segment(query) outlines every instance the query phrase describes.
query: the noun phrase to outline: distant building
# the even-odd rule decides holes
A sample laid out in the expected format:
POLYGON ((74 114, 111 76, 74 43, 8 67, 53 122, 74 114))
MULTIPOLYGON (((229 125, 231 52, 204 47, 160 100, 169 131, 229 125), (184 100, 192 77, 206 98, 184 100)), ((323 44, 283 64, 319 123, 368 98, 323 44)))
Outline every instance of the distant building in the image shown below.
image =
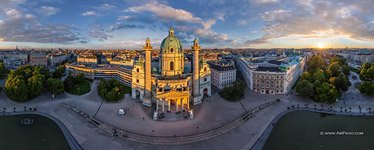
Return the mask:
POLYGON ((355 54, 357 55, 352 55, 351 59, 356 63, 361 64, 365 63, 366 62, 370 62, 368 63, 374 62, 374 54, 355 54))
POLYGON ((101 64, 93 67, 91 66, 82 65, 76 64, 70 64, 65 66, 70 74, 71 73, 74 77, 75 76, 82 74, 87 78, 92 79, 116 79, 128 86, 131 86, 131 81, 132 73, 131 75, 132 69, 132 67, 121 66, 115 65, 101 64))
POLYGON ((231 60, 221 59, 223 60, 213 61, 209 62, 208 64, 210 65, 212 74, 212 84, 219 89, 222 89, 226 87, 232 86, 232 83, 236 81, 236 68, 234 62, 231 60))
POLYGON ((49 55, 48 58, 48 65, 51 67, 56 67, 60 64, 67 60, 68 56, 67 54, 58 54, 54 55, 49 55))
POLYGON ((131 66, 134 64, 134 59, 123 59, 116 57, 112 58, 107 58, 107 62, 108 60, 109 64, 114 65, 131 66))
POLYGON ((3 62, 5 67, 8 69, 16 69, 20 66, 24 65, 25 63, 25 61, 12 57, 8 58, 4 58, 3 62))
POLYGON ((90 54, 86 54, 88 55, 78 55, 77 60, 78 63, 83 64, 98 64, 98 57, 96 55, 90 54))
POLYGON ((30 54, 29 59, 29 64, 32 66, 43 66, 47 67, 48 61, 47 55, 43 54, 30 54))

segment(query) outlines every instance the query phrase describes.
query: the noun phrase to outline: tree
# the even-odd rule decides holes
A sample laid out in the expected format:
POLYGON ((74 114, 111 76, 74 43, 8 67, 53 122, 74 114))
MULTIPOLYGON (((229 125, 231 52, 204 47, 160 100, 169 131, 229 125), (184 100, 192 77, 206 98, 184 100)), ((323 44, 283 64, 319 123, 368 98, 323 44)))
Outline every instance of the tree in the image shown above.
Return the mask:
POLYGON ((99 84, 97 89, 100 96, 106 101, 110 102, 114 102, 119 100, 123 97, 126 92, 125 87, 123 84, 118 81, 114 79, 107 81, 103 79, 102 79, 99 84))
POLYGON ((340 73, 337 77, 333 77, 329 79, 329 83, 333 84, 336 88, 343 91, 347 91, 348 90, 349 82, 348 78, 342 73, 340 73))
POLYGON ((350 73, 350 67, 349 69, 348 65, 343 65, 342 67, 342 71, 347 77, 350 73))
POLYGON ((47 79, 51 77, 51 74, 47 68, 43 66, 36 66, 36 67, 32 69, 34 70, 33 74, 39 74, 43 75, 45 79, 47 79))
POLYGON ((27 66, 22 66, 13 71, 10 72, 7 79, 5 88, 7 96, 12 100, 19 102, 24 102, 36 97, 45 91, 46 90, 42 87, 45 87, 46 81, 46 76, 49 76, 49 70, 44 67, 33 67, 29 65, 25 65, 27 66))
POLYGON ((65 67, 66 66, 62 65, 60 66, 52 73, 52 77, 55 78, 56 78, 60 79, 63 75, 65 71, 65 67))
POLYGON ((58 79, 50 78, 47 81, 48 92, 49 92, 55 95, 59 95, 63 93, 64 93, 65 89, 64 91, 64 85, 62 81, 58 79))
POLYGON ((367 72, 367 75, 366 76, 368 80, 374 81, 374 62, 369 69, 368 67, 366 74, 367 72))
POLYGON ((327 72, 329 73, 330 77, 335 77, 339 75, 342 70, 340 66, 339 62, 335 62, 331 63, 328 67, 327 72))
POLYGON ((296 86, 296 90, 297 94, 303 97, 312 97, 314 94, 314 87, 312 83, 311 83, 307 80, 301 80, 296 86))
POLYGON ((242 80, 238 80, 233 83, 233 86, 229 87, 226 87, 219 93, 221 97, 222 97, 227 100, 231 101, 235 101, 238 100, 243 97, 244 93, 244 90, 246 86, 245 82, 242 80))
POLYGON ((315 73, 313 75, 313 79, 316 80, 321 81, 319 82, 324 82, 326 79, 324 72, 322 69, 317 69, 315 73))
POLYGON ((363 63, 365 64, 362 64, 361 68, 363 69, 367 69, 371 67, 371 64, 367 62, 363 63))
POLYGON ((315 70, 319 69, 317 68, 323 69, 325 68, 320 68, 326 66, 324 61, 321 56, 317 55, 313 55, 313 57, 312 55, 309 61, 307 61, 307 70, 310 72, 315 72, 315 70))
POLYGON ((34 75, 30 78, 27 81, 28 94, 28 98, 31 99, 41 94, 43 90, 44 78, 44 76, 40 74, 36 74, 34 75))
POLYGON ((24 102, 28 100, 27 93, 28 90, 23 76, 19 75, 16 75, 18 76, 8 78, 5 85, 5 91, 7 96, 12 100, 14 100, 18 102, 24 102))
POLYGON ((301 77, 301 80, 307 80, 311 82, 313 81, 312 75, 308 72, 307 71, 303 73, 301 77))
POLYGON ((368 63, 364 63, 361 67, 359 72, 360 74, 360 79, 362 80, 369 81, 373 81, 374 79, 374 63, 372 64, 368 63))
POLYGON ((340 96, 340 94, 336 88, 332 85, 326 82, 323 82, 321 86, 317 87, 316 88, 316 94, 315 98, 318 102, 329 103, 334 103, 340 96))
POLYGON ((81 74, 75 77, 69 75, 66 79, 65 78, 64 85, 65 91, 71 94, 77 95, 81 95, 89 92, 91 87, 90 86, 90 82, 86 79, 85 79, 83 74, 81 74))
POLYGON ((5 68, 4 64, 2 63, 0 63, 0 79, 4 79, 7 75, 9 72, 9 70, 5 68))
POLYGON ((364 81, 360 86, 359 89, 362 94, 370 95, 374 95, 374 83, 368 81, 364 81))

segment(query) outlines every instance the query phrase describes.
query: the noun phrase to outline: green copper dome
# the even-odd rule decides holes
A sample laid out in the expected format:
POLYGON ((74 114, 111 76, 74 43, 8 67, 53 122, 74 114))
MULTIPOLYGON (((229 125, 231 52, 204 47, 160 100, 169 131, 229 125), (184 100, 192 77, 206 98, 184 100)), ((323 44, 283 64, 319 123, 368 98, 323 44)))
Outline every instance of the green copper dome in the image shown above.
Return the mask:
POLYGON ((182 46, 179 39, 178 38, 174 36, 174 32, 173 28, 170 28, 169 33, 169 35, 162 41, 161 46, 161 51, 164 52, 181 52, 182 48, 182 46), (173 49, 173 51, 170 50, 173 49))

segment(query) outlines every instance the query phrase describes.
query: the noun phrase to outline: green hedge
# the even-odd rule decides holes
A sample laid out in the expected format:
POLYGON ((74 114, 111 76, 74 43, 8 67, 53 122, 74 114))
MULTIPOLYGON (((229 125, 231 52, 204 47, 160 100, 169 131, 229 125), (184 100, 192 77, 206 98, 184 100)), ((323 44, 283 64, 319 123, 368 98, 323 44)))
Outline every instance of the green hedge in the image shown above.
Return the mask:
POLYGON ((84 75, 80 75, 76 77, 70 76, 68 76, 64 82, 65 91, 71 94, 76 95, 82 95, 86 93, 90 92, 91 88, 90 83, 90 81, 89 81, 82 76, 84 75))
POLYGON ((118 81, 114 79, 108 80, 104 80, 102 79, 99 84, 97 90, 98 88, 98 93, 105 101, 110 102, 116 102, 123 98, 126 93, 130 93, 131 92, 131 88, 123 85, 123 84, 118 81))

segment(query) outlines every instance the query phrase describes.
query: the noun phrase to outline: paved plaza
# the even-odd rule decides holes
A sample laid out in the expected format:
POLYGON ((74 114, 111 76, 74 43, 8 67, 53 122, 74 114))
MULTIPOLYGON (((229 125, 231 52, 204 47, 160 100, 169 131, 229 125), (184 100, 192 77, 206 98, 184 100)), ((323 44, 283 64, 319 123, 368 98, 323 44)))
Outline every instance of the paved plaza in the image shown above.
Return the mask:
POLYGON ((296 106, 303 106, 307 104, 311 107, 322 108, 326 108, 330 107, 336 111, 345 110, 352 112, 367 112, 369 108, 374 109, 374 98, 370 97, 362 96, 354 86, 354 82, 359 82, 359 79, 353 80, 351 74, 350 79, 352 83, 347 92, 343 93, 341 100, 336 103, 331 105, 323 104, 322 106, 310 100, 301 98, 291 93, 288 95, 265 95, 252 92, 247 88, 244 99, 238 102, 229 102, 220 98, 217 92, 207 99, 201 104, 193 107, 195 118, 176 121, 153 121, 151 117, 151 108, 142 106, 138 101, 131 99, 128 95, 117 103, 111 103, 103 102, 97 94, 96 88, 98 81, 93 81, 91 92, 80 96, 71 95, 66 93, 55 98, 48 94, 41 95, 33 100, 25 103, 18 103, 10 100, 1 93, 0 104, 1 109, 6 108, 6 111, 23 111, 31 107, 58 118, 63 123, 84 149, 181 149, 250 149, 254 143, 258 140, 269 124, 278 114, 287 110, 287 107, 296 106), (73 111, 62 106, 62 104, 67 104, 73 106, 99 120, 122 130, 143 135, 156 136, 184 136, 213 130, 231 122, 245 113, 261 105, 280 98, 280 102, 270 105, 254 114, 251 118, 238 127, 228 132, 209 139, 194 143, 179 145, 156 145, 134 142, 113 136, 101 130, 73 111), (125 115, 118 115, 118 109, 122 108, 126 110, 125 115))

